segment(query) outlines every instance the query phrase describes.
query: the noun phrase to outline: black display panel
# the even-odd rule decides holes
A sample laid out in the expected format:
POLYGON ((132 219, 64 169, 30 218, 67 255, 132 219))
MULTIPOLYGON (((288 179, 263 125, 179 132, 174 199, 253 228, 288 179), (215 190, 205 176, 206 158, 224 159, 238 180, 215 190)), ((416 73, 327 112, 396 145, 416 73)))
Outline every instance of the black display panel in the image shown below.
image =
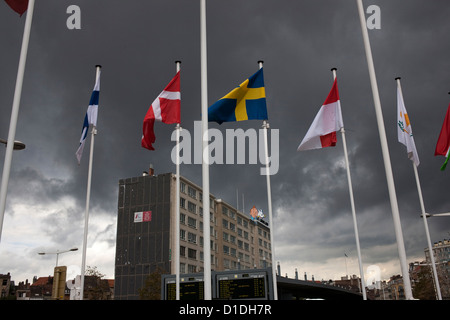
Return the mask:
MULTIPOLYGON (((204 281, 195 281, 191 282, 189 281, 187 282, 180 282, 180 300, 204 300, 204 281)), ((166 284, 166 300, 176 300, 176 285, 175 281, 171 281, 166 284)))
POLYGON ((267 288, 266 279, 264 275, 260 274, 240 274, 242 275, 229 276, 225 277, 221 276, 217 278, 217 294, 219 299, 267 299, 267 288))

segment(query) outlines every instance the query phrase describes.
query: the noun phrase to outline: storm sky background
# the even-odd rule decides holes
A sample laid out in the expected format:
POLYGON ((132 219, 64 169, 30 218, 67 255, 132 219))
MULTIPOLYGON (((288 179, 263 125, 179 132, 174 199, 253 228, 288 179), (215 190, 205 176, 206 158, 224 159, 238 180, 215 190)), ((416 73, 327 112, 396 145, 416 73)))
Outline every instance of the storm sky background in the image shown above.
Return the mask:
MULTIPOLYGON (((62 251, 75 247, 80 250, 60 255, 58 263, 69 267, 68 279, 80 272, 82 254, 90 137, 87 141, 80 166, 75 157, 84 118, 95 81, 95 65, 102 65, 100 99, 94 155, 87 255, 86 265, 95 267, 108 278, 114 278, 115 244, 119 179, 138 176, 152 164, 156 174, 176 171, 171 158, 173 125, 156 123, 154 152, 141 147, 142 123, 149 106, 175 74, 175 60, 181 60, 181 126, 193 134, 195 121, 201 121, 200 30, 200 2, 192 0, 119 1, 115 0, 36 0, 16 135, 16 139, 26 143, 26 149, 14 152, 0 247, 0 273, 9 273, 16 282, 53 274, 56 256, 37 253, 62 251), (69 30, 65 24, 71 15, 65 12, 71 4, 81 8, 81 30, 69 30)), ((333 81, 331 68, 337 68, 338 85, 346 134, 363 265, 365 270, 372 265, 380 267, 382 280, 400 273, 400 264, 374 106, 356 1, 342 0, 245 0, 207 0, 208 101, 209 106, 258 70, 258 60, 264 60, 264 75, 270 128, 279 130, 279 172, 271 177, 275 255, 273 260, 280 263, 282 275, 293 277, 296 267, 301 277, 329 280, 359 273, 358 261, 341 136, 336 147, 302 152, 296 150, 329 92, 333 81)), ((407 262, 422 261, 427 242, 412 165, 403 146, 397 140, 396 77, 401 77, 402 90, 421 164, 418 169, 426 211, 430 213, 450 212, 450 169, 439 171, 445 157, 434 157, 434 150, 450 99, 449 19, 450 5, 443 1, 408 0, 363 1, 365 10, 369 5, 379 6, 381 14, 380 29, 368 30, 371 44, 398 201, 407 262)), ((267 213, 266 177, 260 174, 261 164, 215 164, 210 166, 210 192, 247 213, 253 205, 267 213)), ((21 18, 2 1, 0 5, 0 138, 7 139, 26 13, 21 18)), ((432 217, 428 222, 432 242, 450 238, 449 217, 432 217)), ((181 175, 202 186, 201 164, 182 164, 181 175)), ((261 128, 262 120, 209 125, 220 130, 261 128)))

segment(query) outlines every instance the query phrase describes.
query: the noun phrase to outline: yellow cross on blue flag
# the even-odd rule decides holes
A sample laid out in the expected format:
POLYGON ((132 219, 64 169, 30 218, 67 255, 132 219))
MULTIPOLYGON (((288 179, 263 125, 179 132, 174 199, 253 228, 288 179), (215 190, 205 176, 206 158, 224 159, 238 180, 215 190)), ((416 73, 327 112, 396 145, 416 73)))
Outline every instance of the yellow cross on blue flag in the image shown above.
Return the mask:
POLYGON ((267 111, 265 89, 264 85, 263 68, 260 68, 257 72, 246 80, 236 88, 220 99, 208 108, 208 121, 218 123, 251 120, 268 120, 267 111))

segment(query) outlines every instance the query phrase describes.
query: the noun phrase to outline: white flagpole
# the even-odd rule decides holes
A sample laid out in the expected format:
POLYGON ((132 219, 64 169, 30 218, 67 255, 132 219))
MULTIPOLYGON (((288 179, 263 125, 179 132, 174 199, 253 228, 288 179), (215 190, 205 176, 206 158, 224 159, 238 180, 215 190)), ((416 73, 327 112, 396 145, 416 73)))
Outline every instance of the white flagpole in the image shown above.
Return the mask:
POLYGON ((393 219, 395 232, 399 254, 400 265, 403 278, 403 282, 405 291, 405 296, 408 301, 413 299, 408 267, 402 231, 397 200, 388 147, 386 135, 383 118, 380 100, 371 50, 363 7, 362 0, 356 0, 358 9, 364 44, 369 72, 377 121, 385 169, 393 219))
MULTIPOLYGON (((273 282, 274 300, 278 300, 276 268, 274 267, 275 263, 274 236, 273 222, 272 207, 271 191, 270 172, 269 167, 268 144, 268 136, 267 131, 269 127, 269 124, 267 120, 263 121, 264 136, 265 150, 266 172, 267 189, 268 203, 269 219, 270 235, 271 248, 272 258, 272 274, 273 282)), ((259 66, 260 70, 263 66, 263 61, 258 61, 259 66)))
POLYGON ((412 163, 413 167, 419 196, 422 213, 427 239, 430 256, 432 266, 433 274, 435 279, 435 283, 436 291, 438 296, 438 300, 442 300, 442 298, 441 291, 437 274, 436 266, 434 256, 433 248, 431 243, 429 231, 427 221, 422 194, 420 184, 417 167, 413 161, 412 163))
MULTIPOLYGON (((350 198, 352 213, 354 228, 356 243, 360 272, 362 293, 363 295, 363 300, 367 300, 366 287, 364 277, 364 273, 361 254, 359 238, 357 223, 356 217, 354 200, 352 184, 350 171, 349 164, 347 148, 346 142, 345 131, 344 127, 342 127, 341 130, 342 139, 345 158, 346 167, 350 198)), ((333 79, 336 79, 336 68, 332 68, 331 70, 333 73, 333 79)))
MULTIPOLYGON (((86 261, 87 239, 88 230, 89 212, 89 207, 91 187, 92 168, 93 162, 94 138, 97 133, 96 127, 93 125, 91 133, 91 138, 90 153, 88 175, 87 189, 86 202, 85 217, 84 234, 83 249, 82 256, 81 279, 80 301, 84 299, 84 287, 85 273, 86 261)), ((101 73, 100 72, 101 66, 97 64, 96 69, 96 84, 101 73)))
POLYGON ((210 238, 210 203, 209 170, 208 120, 208 103, 207 80, 207 59, 206 14, 206 0, 200 0, 200 16, 201 38, 201 101, 202 123, 202 175, 203 209, 203 225, 204 273, 204 300, 212 300, 211 287, 211 261, 210 238))
POLYGON ((11 167, 14 143, 18 118, 23 82, 26 62, 33 15, 35 0, 29 0, 26 17, 21 50, 17 75, 15 91, 12 108, 8 138, 6 146, 6 151, 2 176, 0 195, 0 242, 1 239, 6 202, 7 191, 11 167))
MULTIPOLYGON (((175 237, 176 235, 175 244, 175 260, 174 258, 175 263, 176 285, 176 300, 180 300, 180 158, 179 154, 180 148, 179 144, 180 140, 180 132, 181 128, 180 124, 177 124, 176 129, 176 197, 175 201, 176 211, 176 224, 175 237)), ((177 74, 180 70, 181 61, 176 61, 176 68, 177 74)))
MULTIPOLYGON (((430 238, 429 229, 428 227, 423 198, 419 179, 418 172, 416 164, 412 161, 418 192, 420 203, 423 218, 427 239, 433 273, 435 280, 436 287, 436 291, 438 296, 438 300, 442 300, 441 292, 437 274, 433 250, 430 238)), ((402 78, 398 77, 395 78, 401 97, 403 97, 400 80, 402 78)))

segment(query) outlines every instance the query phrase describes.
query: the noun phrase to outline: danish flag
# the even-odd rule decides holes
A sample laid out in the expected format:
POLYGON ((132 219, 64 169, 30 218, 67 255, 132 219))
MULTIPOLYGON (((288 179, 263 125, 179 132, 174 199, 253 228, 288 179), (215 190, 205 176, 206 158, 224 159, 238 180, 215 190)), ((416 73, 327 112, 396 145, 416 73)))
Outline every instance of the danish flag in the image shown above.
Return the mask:
POLYGON ((179 70, 175 76, 166 87, 154 101, 148 110, 143 122, 143 133, 141 143, 142 147, 151 150, 155 150, 152 145, 156 139, 154 132, 154 124, 155 120, 168 124, 180 123, 180 107, 181 103, 180 82, 180 72, 179 70))

